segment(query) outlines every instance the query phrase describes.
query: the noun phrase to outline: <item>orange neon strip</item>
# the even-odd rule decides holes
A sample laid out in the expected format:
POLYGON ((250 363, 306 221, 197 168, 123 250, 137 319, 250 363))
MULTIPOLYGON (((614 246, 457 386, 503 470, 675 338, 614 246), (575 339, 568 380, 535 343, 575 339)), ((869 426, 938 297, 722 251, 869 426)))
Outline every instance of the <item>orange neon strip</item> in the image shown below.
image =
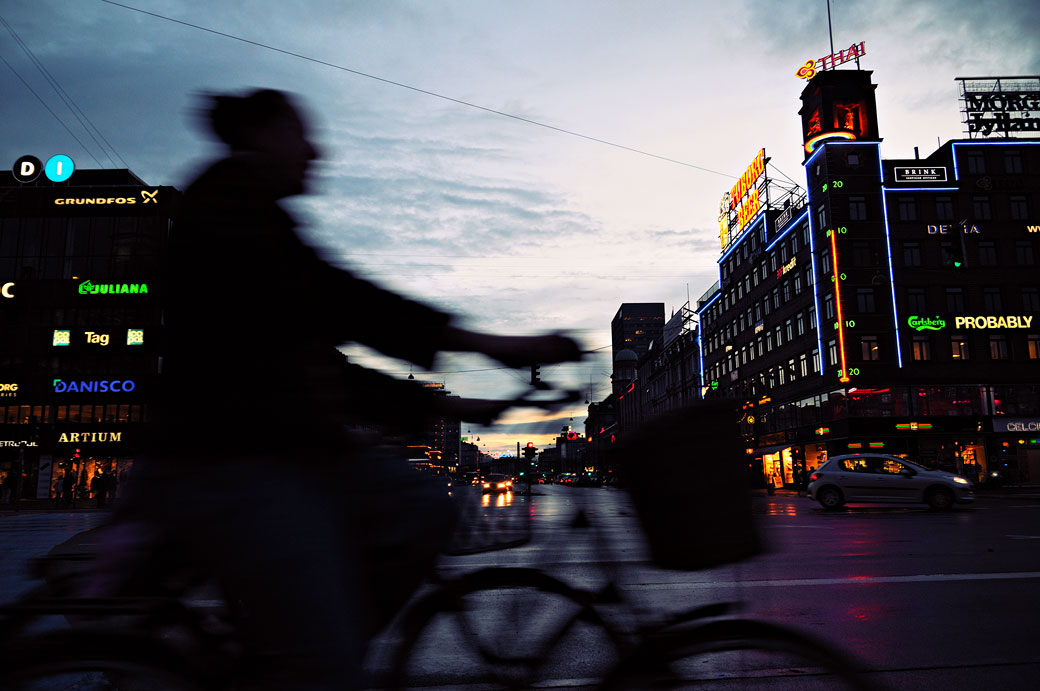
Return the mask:
POLYGON ((835 286, 835 299, 837 307, 839 346, 841 365, 841 373, 838 381, 845 382, 851 381, 848 375, 844 339, 844 323, 841 304, 840 283, 840 274, 838 264, 838 255, 836 245, 836 233, 834 229, 829 230, 832 248, 833 274, 835 286))

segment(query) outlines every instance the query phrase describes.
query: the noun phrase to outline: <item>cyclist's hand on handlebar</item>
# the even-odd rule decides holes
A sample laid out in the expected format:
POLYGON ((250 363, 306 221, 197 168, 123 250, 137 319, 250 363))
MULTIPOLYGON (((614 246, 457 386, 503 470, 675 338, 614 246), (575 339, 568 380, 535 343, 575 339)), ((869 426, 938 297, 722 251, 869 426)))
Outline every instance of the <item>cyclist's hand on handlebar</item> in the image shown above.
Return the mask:
POLYGON ((443 348, 450 350, 458 350, 483 353, 497 360, 508 367, 521 368, 536 364, 549 364, 580 360, 583 353, 577 342, 570 338, 561 334, 551 334, 536 336, 503 336, 487 334, 449 327, 443 332, 443 348))

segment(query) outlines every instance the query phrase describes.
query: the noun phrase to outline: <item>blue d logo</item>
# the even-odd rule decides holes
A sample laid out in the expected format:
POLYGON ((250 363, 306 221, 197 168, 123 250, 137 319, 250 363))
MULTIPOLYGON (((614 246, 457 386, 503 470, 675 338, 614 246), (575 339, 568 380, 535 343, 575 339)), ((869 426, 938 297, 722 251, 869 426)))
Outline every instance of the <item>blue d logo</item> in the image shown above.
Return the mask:
POLYGON ((62 182, 68 179, 74 171, 75 165, 71 158, 65 155, 55 155, 47 161, 44 171, 47 178, 54 182, 62 182))

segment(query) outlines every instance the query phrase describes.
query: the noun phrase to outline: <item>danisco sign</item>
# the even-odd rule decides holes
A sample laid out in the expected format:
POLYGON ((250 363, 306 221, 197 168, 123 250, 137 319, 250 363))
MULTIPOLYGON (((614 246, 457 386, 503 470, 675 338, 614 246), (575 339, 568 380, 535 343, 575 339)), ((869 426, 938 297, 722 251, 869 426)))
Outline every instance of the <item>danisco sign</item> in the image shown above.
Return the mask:
POLYGON ((60 379, 53 379, 54 393, 89 393, 124 392, 131 392, 135 390, 136 386, 135 382, 131 380, 87 381, 73 381, 67 382, 60 379))
POLYGON ((1001 316, 999 317, 990 315, 988 316, 966 317, 959 316, 955 318, 955 328, 982 329, 1015 329, 1019 328, 1026 329, 1031 328, 1034 315, 1011 316, 1001 316))

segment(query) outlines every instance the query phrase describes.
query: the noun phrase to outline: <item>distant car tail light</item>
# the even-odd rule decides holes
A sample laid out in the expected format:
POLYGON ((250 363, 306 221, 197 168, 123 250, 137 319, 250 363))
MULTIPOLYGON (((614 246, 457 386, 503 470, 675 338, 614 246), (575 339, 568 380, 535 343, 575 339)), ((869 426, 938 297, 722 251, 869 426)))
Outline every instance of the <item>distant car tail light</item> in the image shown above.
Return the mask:
POLYGON ((483 483, 483 487, 486 488, 490 488, 490 483, 485 483, 487 482, 483 483))

